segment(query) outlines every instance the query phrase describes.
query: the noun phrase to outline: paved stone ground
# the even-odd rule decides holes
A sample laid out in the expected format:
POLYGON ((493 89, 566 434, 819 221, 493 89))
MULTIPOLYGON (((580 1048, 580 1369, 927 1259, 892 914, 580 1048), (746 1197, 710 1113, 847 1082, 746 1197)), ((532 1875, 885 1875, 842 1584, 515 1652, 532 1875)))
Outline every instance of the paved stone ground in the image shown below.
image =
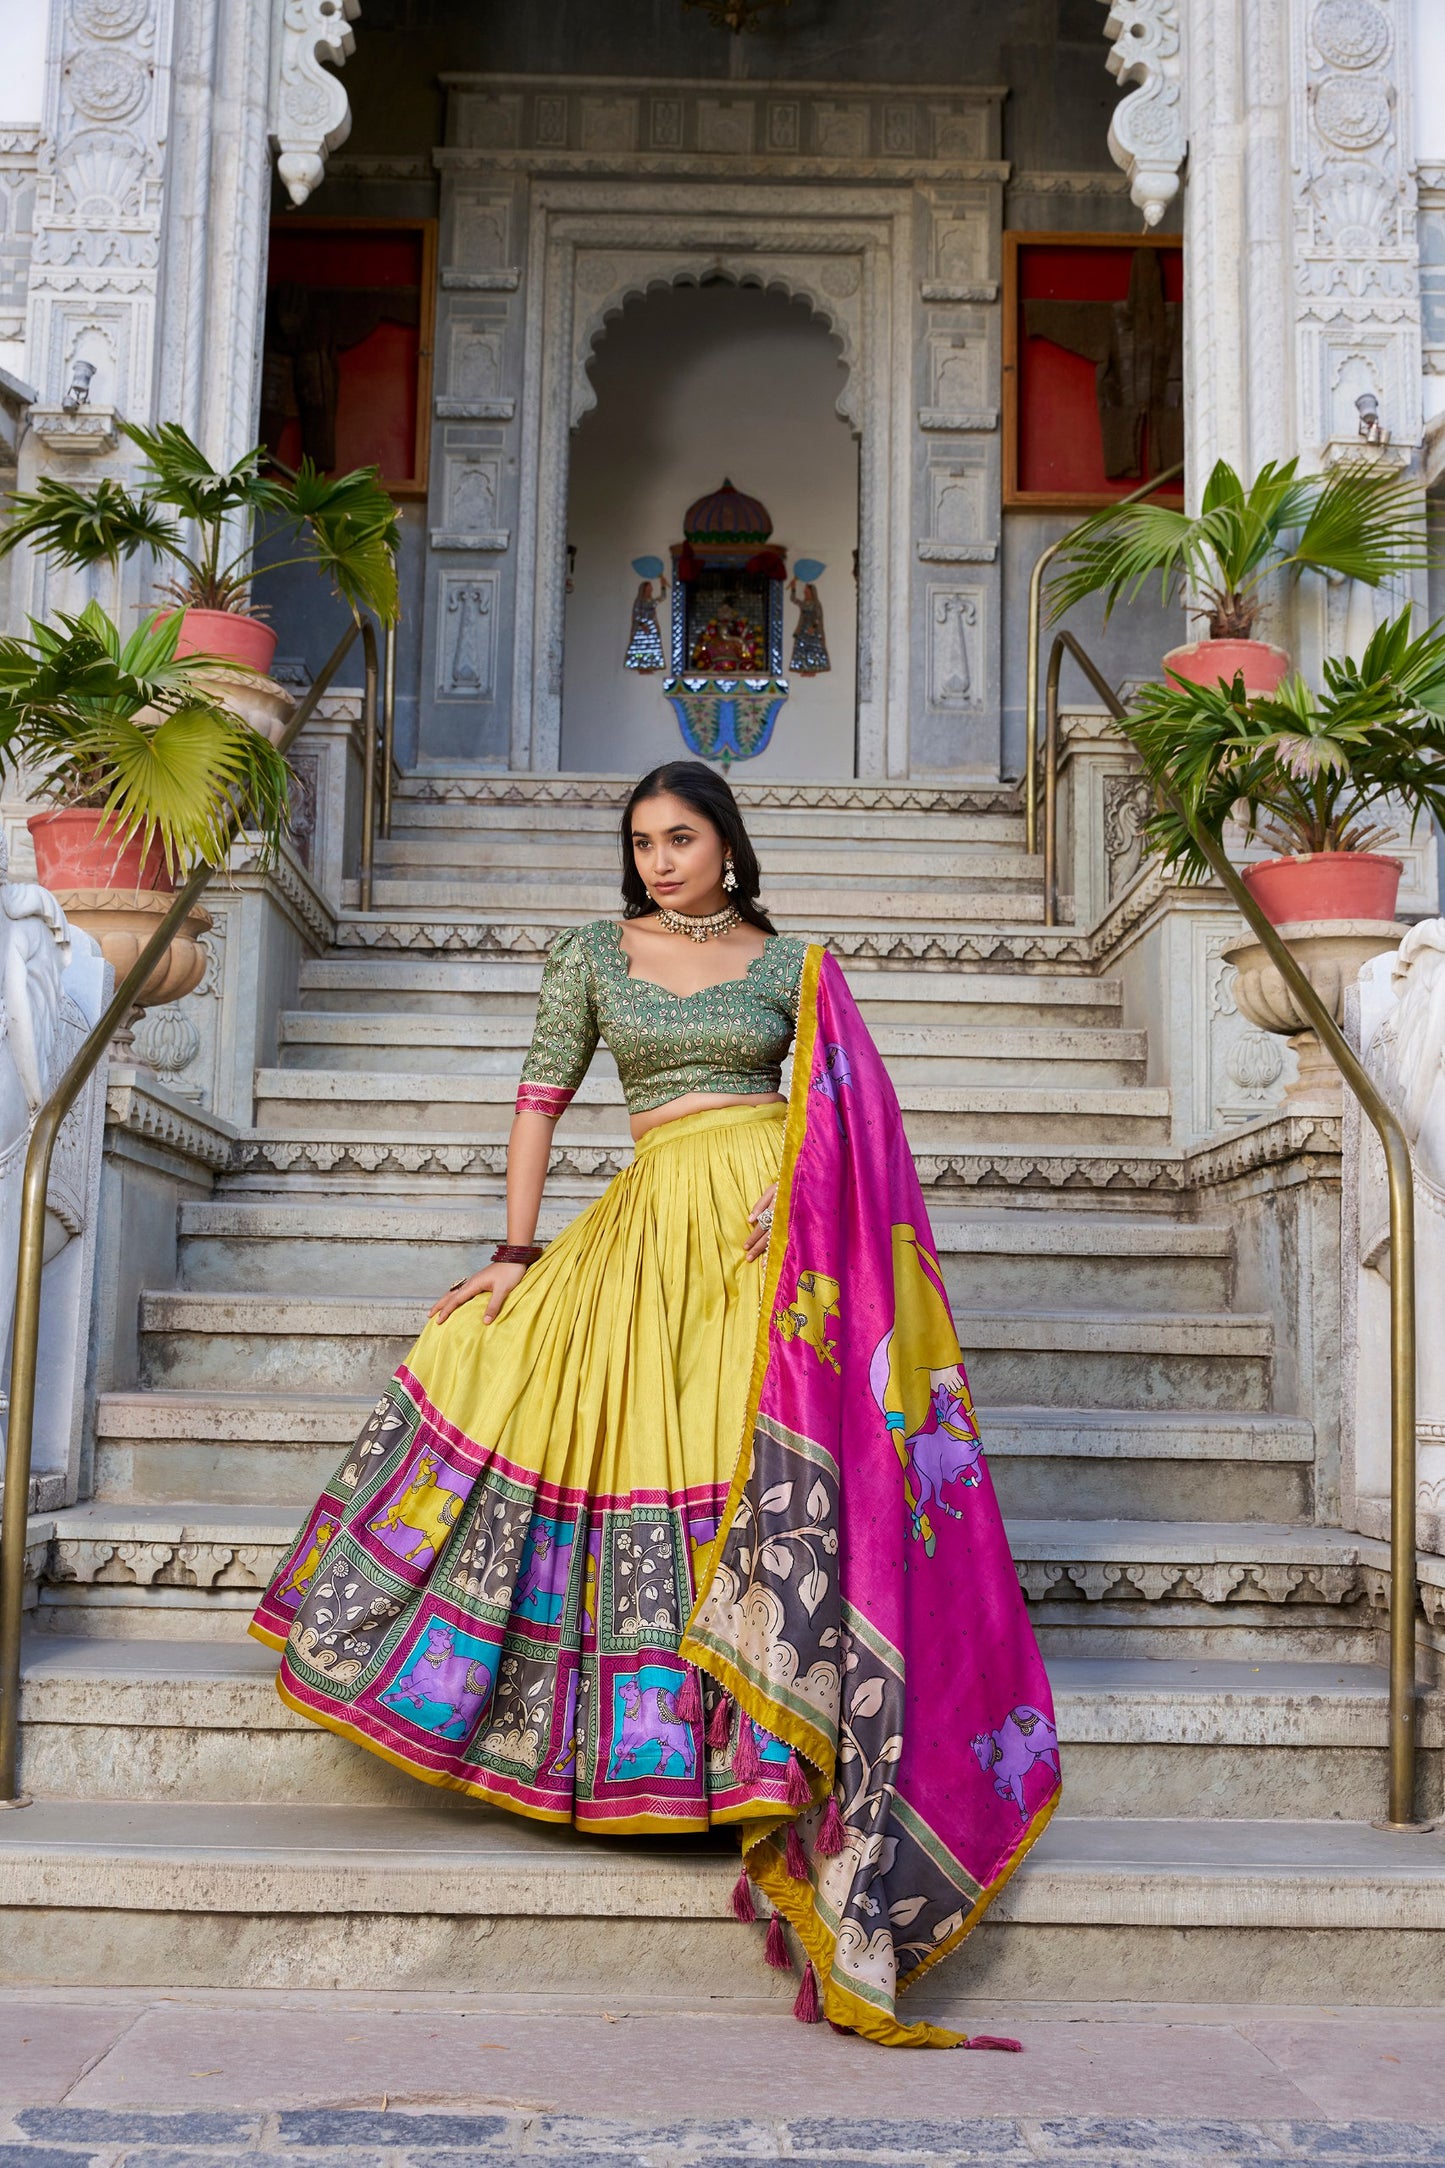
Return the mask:
POLYGON ((1305 2162, 1364 2168, 1445 2168, 1445 2011, 1067 2005, 948 2010, 949 2023, 1019 2036, 1024 2054, 896 2054, 793 2023, 773 2010, 669 2008, 656 2000, 615 2010, 526 1998, 0 1989, 0 2168, 356 2168, 750 2168, 774 2160, 832 2168, 1224 2168, 1251 2162, 1305 2162))

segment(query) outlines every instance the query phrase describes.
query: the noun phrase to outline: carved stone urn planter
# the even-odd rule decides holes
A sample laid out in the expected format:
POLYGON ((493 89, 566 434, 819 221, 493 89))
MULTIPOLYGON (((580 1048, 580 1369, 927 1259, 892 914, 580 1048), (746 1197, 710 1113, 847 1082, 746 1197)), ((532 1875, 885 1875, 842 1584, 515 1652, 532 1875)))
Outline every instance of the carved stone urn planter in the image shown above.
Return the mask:
MULTIPOLYGON (((33 816, 27 821, 35 847, 40 881, 54 895, 68 918, 94 937, 119 981, 130 968, 172 904, 175 886, 156 840, 143 852, 139 836, 119 845, 106 831, 104 816, 92 808, 64 808, 33 816)), ((144 1011, 180 999, 200 983, 207 961, 199 940, 213 922, 199 905, 190 912, 158 965, 152 970, 113 1046, 120 1059, 137 1059, 131 1034, 144 1011)))
MULTIPOLYGON (((113 969, 117 983, 133 965, 173 901, 173 890, 62 889, 54 892, 66 917, 92 935, 113 969)), ((200 984, 208 959, 200 940, 214 922, 200 905, 194 906, 144 983, 130 1013, 113 1042, 113 1056, 123 1061, 140 1061, 131 1037, 145 1011, 180 1000, 200 984)))
POLYGON ((271 741, 277 743, 294 709, 296 695, 281 684, 248 668, 203 667, 194 672, 195 678, 216 701, 271 741))
MULTIPOLYGON (((1223 950, 1223 958, 1237 967, 1233 996, 1240 1013, 1259 1030, 1288 1037, 1299 1064, 1298 1079, 1285 1090, 1287 1110, 1298 1113, 1339 1113, 1342 1107, 1341 1075, 1296 1003, 1293 993, 1255 935, 1247 932, 1223 950)), ((1277 928, 1317 994, 1336 1022, 1342 1019, 1345 992, 1369 958, 1398 946, 1403 929, 1394 920, 1332 919, 1288 923, 1277 928)))

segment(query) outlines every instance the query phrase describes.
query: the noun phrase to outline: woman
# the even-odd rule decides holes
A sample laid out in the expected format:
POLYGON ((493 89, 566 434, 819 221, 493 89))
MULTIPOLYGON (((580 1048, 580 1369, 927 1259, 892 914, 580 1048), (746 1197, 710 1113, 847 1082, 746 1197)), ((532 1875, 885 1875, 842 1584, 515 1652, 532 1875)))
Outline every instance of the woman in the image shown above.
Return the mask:
POLYGON ((806 1956, 796 2009, 889 2043, 955 2045, 960 2036, 896 2021, 894 1994, 957 1945, 1048 1817, 1057 1797, 1057 1755, 1048 1692, 987 1475, 931 1234, 891 1086, 838 968, 820 949, 777 934, 758 902, 759 866, 728 784, 698 762, 657 768, 632 793, 622 823, 624 917, 563 933, 551 947, 508 1151, 507 1242, 445 1296, 306 1524, 257 1612, 253 1632, 284 1652, 278 1687, 289 1705, 425 1779, 540 1818, 602 1831, 680 1833, 737 1823, 746 1858, 733 1909, 755 1919, 754 1886, 771 1900, 767 1961, 789 1969, 788 1920, 806 1956), (618 1061, 637 1150, 632 1164, 545 1249, 533 1241, 554 1129, 602 1036, 618 1061), (795 1056, 790 1099, 777 1089, 790 1042, 795 1056))

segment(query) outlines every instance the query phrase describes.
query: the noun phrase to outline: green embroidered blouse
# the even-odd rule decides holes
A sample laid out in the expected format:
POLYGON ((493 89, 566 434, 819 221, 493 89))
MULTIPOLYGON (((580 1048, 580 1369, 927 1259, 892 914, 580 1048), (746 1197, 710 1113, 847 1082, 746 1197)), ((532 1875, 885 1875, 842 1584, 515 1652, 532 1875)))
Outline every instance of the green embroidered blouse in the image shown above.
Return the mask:
POLYGON ((616 1060, 629 1113, 637 1114, 694 1091, 750 1096, 778 1092, 782 1062, 793 1039, 806 943, 790 935, 771 938, 743 976, 679 997, 655 982, 632 976, 616 921, 599 920, 564 933, 552 944, 544 971, 536 1023, 517 1098, 517 1107, 557 1116, 570 1101, 601 1038, 616 1060))

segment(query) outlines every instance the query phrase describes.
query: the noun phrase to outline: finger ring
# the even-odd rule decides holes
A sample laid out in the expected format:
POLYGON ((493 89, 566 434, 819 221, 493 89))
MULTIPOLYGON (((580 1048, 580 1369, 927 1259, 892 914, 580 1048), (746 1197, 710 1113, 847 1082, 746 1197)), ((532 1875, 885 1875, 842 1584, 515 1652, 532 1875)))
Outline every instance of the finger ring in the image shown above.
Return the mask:
POLYGON ((467 1275, 451 1284, 447 1292, 455 1292, 466 1284, 470 1275, 467 1275))
POLYGON ((774 1208, 771 1204, 756 1213, 755 1224, 764 1231, 771 1231, 774 1217, 774 1208))

